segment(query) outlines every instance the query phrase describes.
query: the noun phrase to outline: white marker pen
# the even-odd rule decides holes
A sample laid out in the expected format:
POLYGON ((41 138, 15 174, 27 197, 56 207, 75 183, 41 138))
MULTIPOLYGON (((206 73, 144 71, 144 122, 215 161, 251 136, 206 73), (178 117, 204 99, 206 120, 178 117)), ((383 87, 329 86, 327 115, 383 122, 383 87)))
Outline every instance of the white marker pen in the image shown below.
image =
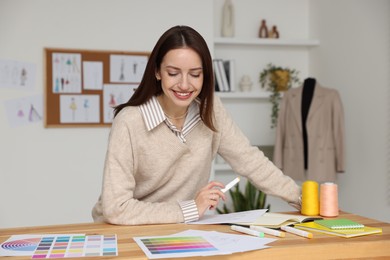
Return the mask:
POLYGON ((283 232, 282 232, 272 229, 260 226, 251 225, 250 228, 250 229, 265 233, 266 234, 267 234, 280 237, 285 237, 285 233, 283 232))
POLYGON ((226 187, 220 190, 224 193, 234 186, 235 185, 240 181, 240 177, 238 177, 236 178, 225 186, 226 187))
POLYGON ((234 225, 232 225, 231 228, 232 230, 243 233, 254 236, 259 237, 264 237, 264 233, 240 226, 234 225))
POLYGON ((287 226, 281 226, 281 229, 287 232, 304 237, 309 238, 313 238, 313 234, 302 230, 287 226))

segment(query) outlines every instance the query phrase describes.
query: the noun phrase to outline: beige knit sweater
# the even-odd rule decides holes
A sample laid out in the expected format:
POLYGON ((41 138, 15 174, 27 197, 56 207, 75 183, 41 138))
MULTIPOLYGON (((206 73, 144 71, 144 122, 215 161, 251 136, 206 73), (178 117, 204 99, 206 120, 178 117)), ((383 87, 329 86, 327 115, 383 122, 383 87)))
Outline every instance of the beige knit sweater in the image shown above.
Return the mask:
POLYGON ((195 199, 196 193, 208 183, 213 159, 218 153, 229 163, 234 171, 252 181, 256 186, 267 194, 277 196, 289 202, 299 204, 300 188, 290 177, 286 176, 268 160, 258 148, 251 145, 249 141, 233 121, 218 98, 214 98, 215 122, 218 132, 213 132, 204 125, 202 121, 186 136, 186 143, 182 143, 164 123, 149 131, 147 130, 140 111, 138 107, 127 107, 120 112, 114 120, 110 134, 105 163, 102 192, 92 212, 95 221, 126 225, 168 223, 178 223, 184 221, 183 215, 179 202, 195 199))

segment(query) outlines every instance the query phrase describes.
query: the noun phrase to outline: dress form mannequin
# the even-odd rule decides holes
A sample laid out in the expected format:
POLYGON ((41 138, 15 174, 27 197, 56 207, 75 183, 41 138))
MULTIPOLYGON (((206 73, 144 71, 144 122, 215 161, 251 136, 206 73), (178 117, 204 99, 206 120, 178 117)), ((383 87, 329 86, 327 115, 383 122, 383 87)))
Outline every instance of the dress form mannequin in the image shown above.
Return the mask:
POLYGON ((303 137, 304 153, 304 169, 308 169, 308 142, 307 133, 306 122, 310 107, 313 96, 315 89, 316 80, 313 78, 306 78, 303 85, 302 98, 301 108, 302 122, 302 133, 303 137))

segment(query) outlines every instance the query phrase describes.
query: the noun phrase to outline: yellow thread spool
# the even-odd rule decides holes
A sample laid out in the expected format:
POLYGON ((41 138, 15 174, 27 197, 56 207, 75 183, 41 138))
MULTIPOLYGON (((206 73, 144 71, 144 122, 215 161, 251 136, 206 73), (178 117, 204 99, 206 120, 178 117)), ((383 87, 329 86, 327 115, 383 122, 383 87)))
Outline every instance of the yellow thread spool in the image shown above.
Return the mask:
POLYGON ((318 215, 319 213, 319 186, 317 182, 313 181, 305 181, 302 186, 302 201, 301 214, 306 215, 318 215))

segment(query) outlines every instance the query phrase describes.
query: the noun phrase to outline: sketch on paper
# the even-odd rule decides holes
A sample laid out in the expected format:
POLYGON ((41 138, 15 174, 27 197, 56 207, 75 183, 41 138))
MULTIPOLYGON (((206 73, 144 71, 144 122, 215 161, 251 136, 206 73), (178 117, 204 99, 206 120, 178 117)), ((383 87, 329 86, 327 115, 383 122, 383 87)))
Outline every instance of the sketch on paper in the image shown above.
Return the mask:
POLYGON ((52 58, 52 79, 53 93, 81 93, 81 54, 65 53, 53 53, 52 58))
POLYGON ((42 110, 43 104, 43 99, 41 95, 36 96, 32 96, 9 100, 4 102, 6 112, 10 126, 14 127, 31 124, 33 123, 42 122, 43 108, 42 110))
POLYGON ((113 119, 113 108, 118 105, 127 102, 133 94, 135 90, 138 86, 137 84, 106 84, 104 85, 103 94, 103 101, 104 119, 104 123, 111 123, 113 119))
POLYGON ((103 86, 103 63, 101 62, 96 62, 84 61, 83 64, 83 88, 87 90, 102 90, 103 86))
POLYGON ((36 74, 36 65, 34 64, 20 61, 6 60, 0 60, 0 87, 5 88, 25 89, 30 91, 34 89, 36 74))
POLYGON ((60 95, 60 123, 100 123, 100 118, 99 114, 100 108, 99 101, 100 99, 99 95, 60 95))
POLYGON ((115 83, 139 83, 141 80, 145 70, 148 58, 147 56, 131 55, 110 55, 110 82, 115 83))

